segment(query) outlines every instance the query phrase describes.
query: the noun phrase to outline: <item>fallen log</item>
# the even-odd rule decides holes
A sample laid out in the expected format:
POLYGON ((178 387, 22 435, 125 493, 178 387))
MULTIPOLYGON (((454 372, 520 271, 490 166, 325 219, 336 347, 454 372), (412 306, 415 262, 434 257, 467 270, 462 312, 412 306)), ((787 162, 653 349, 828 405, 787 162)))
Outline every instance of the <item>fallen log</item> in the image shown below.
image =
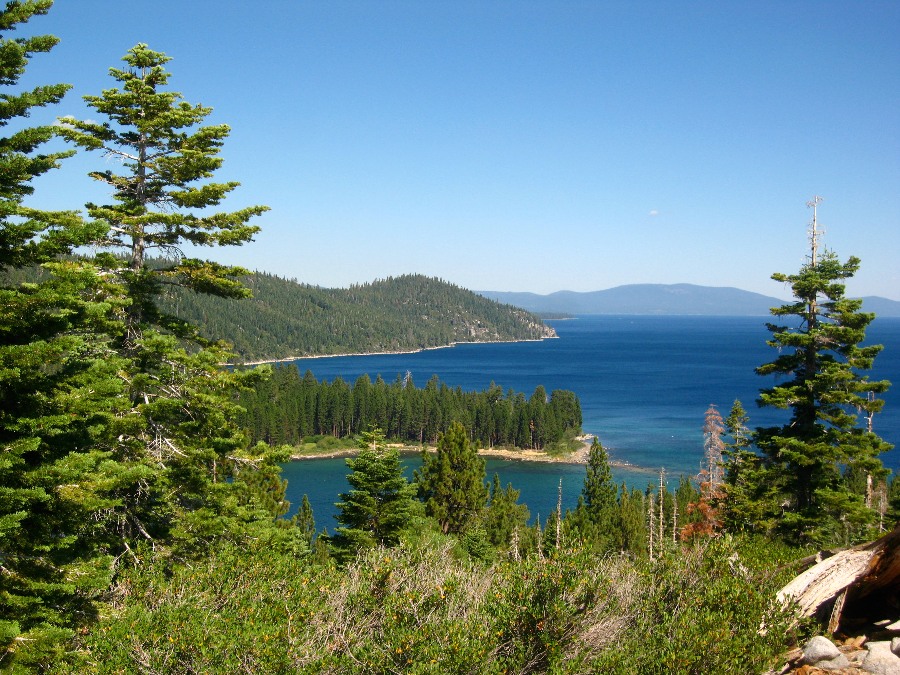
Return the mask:
POLYGON ((794 602, 800 615, 805 617, 818 616, 823 620, 827 618, 829 633, 837 631, 844 617, 897 618, 900 607, 900 524, 893 531, 874 541, 840 551, 811 567, 796 577, 777 593, 777 597, 782 603, 794 602))

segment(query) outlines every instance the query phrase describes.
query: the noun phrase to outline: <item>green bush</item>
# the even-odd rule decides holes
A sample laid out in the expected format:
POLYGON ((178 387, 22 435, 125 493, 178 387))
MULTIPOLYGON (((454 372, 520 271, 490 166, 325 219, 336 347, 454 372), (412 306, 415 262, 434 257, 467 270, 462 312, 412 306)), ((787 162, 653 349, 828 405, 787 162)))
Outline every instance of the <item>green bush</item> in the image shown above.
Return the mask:
POLYGON ((370 673, 393 672, 416 673, 761 673, 787 647, 790 618, 772 604, 779 580, 744 563, 733 540, 712 540, 652 561, 564 549, 545 559, 504 560, 487 567, 476 555, 460 554, 459 543, 423 525, 397 547, 368 549, 342 567, 260 544, 247 550, 222 545, 202 561, 175 564, 163 559, 123 574, 98 625, 78 643, 78 652, 59 662, 54 672, 101 673, 163 672, 170 673, 370 673))
POLYGON ((789 645, 793 618, 775 603, 778 581, 773 574, 753 572, 744 565, 731 539, 706 540, 689 548, 670 552, 660 559, 642 563, 642 597, 635 621, 625 640, 603 654, 597 665, 602 672, 682 674, 763 672, 789 645))
POLYGON ((524 561, 506 563, 498 569, 487 612, 492 621, 492 637, 497 640, 496 650, 499 664, 504 672, 582 672, 585 664, 622 636, 632 619, 635 575, 631 563, 625 557, 601 558, 583 552, 570 550, 548 559, 533 557, 524 561))

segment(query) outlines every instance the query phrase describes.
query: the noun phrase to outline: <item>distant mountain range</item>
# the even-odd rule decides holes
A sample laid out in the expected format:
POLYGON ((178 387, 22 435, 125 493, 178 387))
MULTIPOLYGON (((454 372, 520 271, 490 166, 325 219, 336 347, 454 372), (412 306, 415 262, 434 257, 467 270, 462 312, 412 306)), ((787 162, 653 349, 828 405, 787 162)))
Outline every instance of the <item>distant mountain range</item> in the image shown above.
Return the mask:
MULTIPOLYGON (((785 300, 731 287, 712 287, 687 284, 631 284, 600 291, 586 292, 561 291, 546 295, 516 292, 478 291, 484 297, 541 314, 600 314, 765 316, 770 314, 770 308, 784 304, 785 300)), ((900 317, 900 302, 876 296, 863 297, 863 310, 873 312, 880 316, 900 317)))

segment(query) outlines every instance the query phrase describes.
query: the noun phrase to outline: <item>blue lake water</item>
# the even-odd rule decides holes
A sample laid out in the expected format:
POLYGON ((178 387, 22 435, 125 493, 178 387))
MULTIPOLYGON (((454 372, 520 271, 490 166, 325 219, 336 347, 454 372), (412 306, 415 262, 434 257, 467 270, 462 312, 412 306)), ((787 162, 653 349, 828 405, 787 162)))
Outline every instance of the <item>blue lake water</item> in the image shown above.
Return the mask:
MULTIPOLYGON (((755 401, 760 388, 773 385, 775 379, 756 376, 753 368, 774 359, 777 352, 767 345, 766 317, 632 316, 582 316, 573 320, 551 321, 560 338, 536 342, 461 345, 418 353, 302 359, 295 363, 302 373, 309 369, 320 381, 340 377, 351 383, 361 374, 380 375, 389 381, 409 371, 419 387, 435 374, 445 383, 468 390, 484 390, 492 382, 530 395, 536 386, 575 391, 582 404, 585 432, 598 435, 612 459, 630 463, 634 468, 613 468, 615 479, 643 488, 663 467, 671 478, 697 474, 703 451, 702 428, 705 410, 714 403, 725 416, 736 398, 741 400, 750 415, 750 427, 780 424, 787 420, 790 412, 756 408, 755 401)), ((488 479, 496 470, 504 484, 511 481, 533 513, 545 517, 556 505, 558 480, 562 478, 564 508, 574 506, 584 478, 584 466, 488 460, 488 479)), ((306 460, 285 466, 289 498, 295 506, 308 493, 319 527, 333 528, 334 500, 346 488, 344 460, 306 460)), ((867 343, 885 345, 869 377, 894 381, 896 388, 887 392, 885 410, 875 417, 874 430, 890 443, 900 445, 900 318, 879 318, 870 326, 867 343)), ((900 468, 900 449, 881 457, 896 474, 900 468)), ((405 459, 410 475, 416 458, 405 459)))

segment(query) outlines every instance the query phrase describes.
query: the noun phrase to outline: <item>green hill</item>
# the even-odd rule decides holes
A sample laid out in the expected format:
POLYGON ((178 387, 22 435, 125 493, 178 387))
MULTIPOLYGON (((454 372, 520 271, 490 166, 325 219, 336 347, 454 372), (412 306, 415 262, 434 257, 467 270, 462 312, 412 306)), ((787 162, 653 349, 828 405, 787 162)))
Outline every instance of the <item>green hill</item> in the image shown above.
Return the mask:
POLYGON ((202 327, 202 333, 211 336, 224 336, 232 343, 241 361, 250 361, 316 355, 402 351, 442 346, 458 342, 482 342, 539 339, 556 335, 535 315, 520 309, 498 303, 444 281, 419 275, 406 275, 342 289, 330 289, 298 283, 258 271, 243 281, 254 292, 251 299, 231 300, 174 291, 164 300, 164 309, 202 327))

